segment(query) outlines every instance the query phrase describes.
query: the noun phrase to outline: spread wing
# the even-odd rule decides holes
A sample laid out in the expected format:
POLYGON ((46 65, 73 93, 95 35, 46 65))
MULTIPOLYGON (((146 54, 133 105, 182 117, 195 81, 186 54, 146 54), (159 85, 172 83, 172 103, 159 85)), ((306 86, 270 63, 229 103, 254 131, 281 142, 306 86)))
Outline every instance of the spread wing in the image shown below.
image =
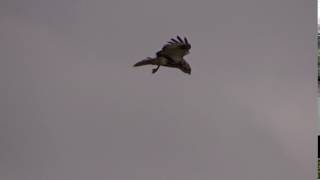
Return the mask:
POLYGON ((183 39, 178 36, 177 35, 176 39, 173 38, 164 45, 160 51, 156 53, 157 57, 164 57, 170 60, 174 61, 174 63, 177 63, 183 60, 183 57, 188 54, 190 49, 191 49, 191 46, 186 37, 183 39))

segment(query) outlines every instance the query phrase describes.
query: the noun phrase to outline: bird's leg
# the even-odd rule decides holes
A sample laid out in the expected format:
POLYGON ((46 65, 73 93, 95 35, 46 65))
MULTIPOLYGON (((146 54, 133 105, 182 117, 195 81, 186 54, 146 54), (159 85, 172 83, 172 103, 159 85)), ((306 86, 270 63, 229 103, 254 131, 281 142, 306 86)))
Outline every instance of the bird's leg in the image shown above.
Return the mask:
POLYGON ((157 72, 160 67, 160 65, 158 65, 157 68, 152 69, 152 72, 153 74, 157 72))

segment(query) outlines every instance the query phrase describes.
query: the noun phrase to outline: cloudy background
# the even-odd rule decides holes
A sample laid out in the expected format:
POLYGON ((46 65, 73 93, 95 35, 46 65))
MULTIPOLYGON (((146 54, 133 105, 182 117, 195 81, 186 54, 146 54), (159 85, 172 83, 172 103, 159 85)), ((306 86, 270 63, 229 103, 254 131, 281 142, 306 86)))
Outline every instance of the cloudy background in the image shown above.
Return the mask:
POLYGON ((172 0, 153 1, 139 0, 94 0, 90 1, 78 0, 5 0, 0 2, 0 83, 1 114, 0 127, 0 180, 103 180, 210 180, 214 179, 225 180, 238 179, 245 180, 312 179, 316 177, 315 151, 316 87, 315 38, 316 28, 316 1, 286 0, 271 0, 267 1, 245 0, 230 1, 222 0, 211 1, 207 0, 192 1, 172 0), (188 37, 192 45, 191 54, 185 57, 193 68, 191 76, 174 69, 161 68, 155 75, 151 74, 152 67, 131 68, 134 63, 148 56, 152 56, 168 40, 178 34, 188 37))

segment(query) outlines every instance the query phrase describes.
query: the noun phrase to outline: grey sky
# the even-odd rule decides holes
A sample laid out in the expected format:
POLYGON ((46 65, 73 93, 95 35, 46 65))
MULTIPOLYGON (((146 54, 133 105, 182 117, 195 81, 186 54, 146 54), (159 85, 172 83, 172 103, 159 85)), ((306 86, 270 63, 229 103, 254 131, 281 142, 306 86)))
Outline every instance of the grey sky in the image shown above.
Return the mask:
POLYGON ((316 71, 314 60, 316 49, 314 41, 315 25, 315 1, 287 0, 271 0, 267 1, 245 0, 230 1, 220 0, 211 1, 207 0, 192 1, 172 0, 153 1, 137 0, 98 0, 86 1, 82 0, 30 1, 9 0, 0 2, 0 33, 2 38, 0 45, 1 112, 0 131, 0 180, 72 180, 102 179, 113 180, 195 180, 224 180, 237 179, 250 180, 265 179, 298 180, 315 178, 315 149, 316 89, 315 83, 316 71), (156 75, 151 74, 152 67, 132 68, 133 63, 152 55, 168 40, 178 34, 189 38, 192 45, 191 54, 185 57, 193 68, 191 76, 170 68, 160 68, 156 75))
POLYGON ((317 16, 318 24, 320 24, 320 17, 318 11, 319 13, 320 8, 319 1, 317 1, 317 16))

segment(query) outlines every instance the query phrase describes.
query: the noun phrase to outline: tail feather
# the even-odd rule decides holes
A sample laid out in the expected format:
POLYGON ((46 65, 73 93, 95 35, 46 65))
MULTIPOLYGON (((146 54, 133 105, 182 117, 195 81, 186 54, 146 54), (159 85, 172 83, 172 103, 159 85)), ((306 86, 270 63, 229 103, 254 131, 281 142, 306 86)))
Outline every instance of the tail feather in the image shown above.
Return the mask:
POLYGON ((135 67, 147 65, 152 65, 153 64, 153 60, 155 59, 149 58, 142 60, 133 65, 135 67))

